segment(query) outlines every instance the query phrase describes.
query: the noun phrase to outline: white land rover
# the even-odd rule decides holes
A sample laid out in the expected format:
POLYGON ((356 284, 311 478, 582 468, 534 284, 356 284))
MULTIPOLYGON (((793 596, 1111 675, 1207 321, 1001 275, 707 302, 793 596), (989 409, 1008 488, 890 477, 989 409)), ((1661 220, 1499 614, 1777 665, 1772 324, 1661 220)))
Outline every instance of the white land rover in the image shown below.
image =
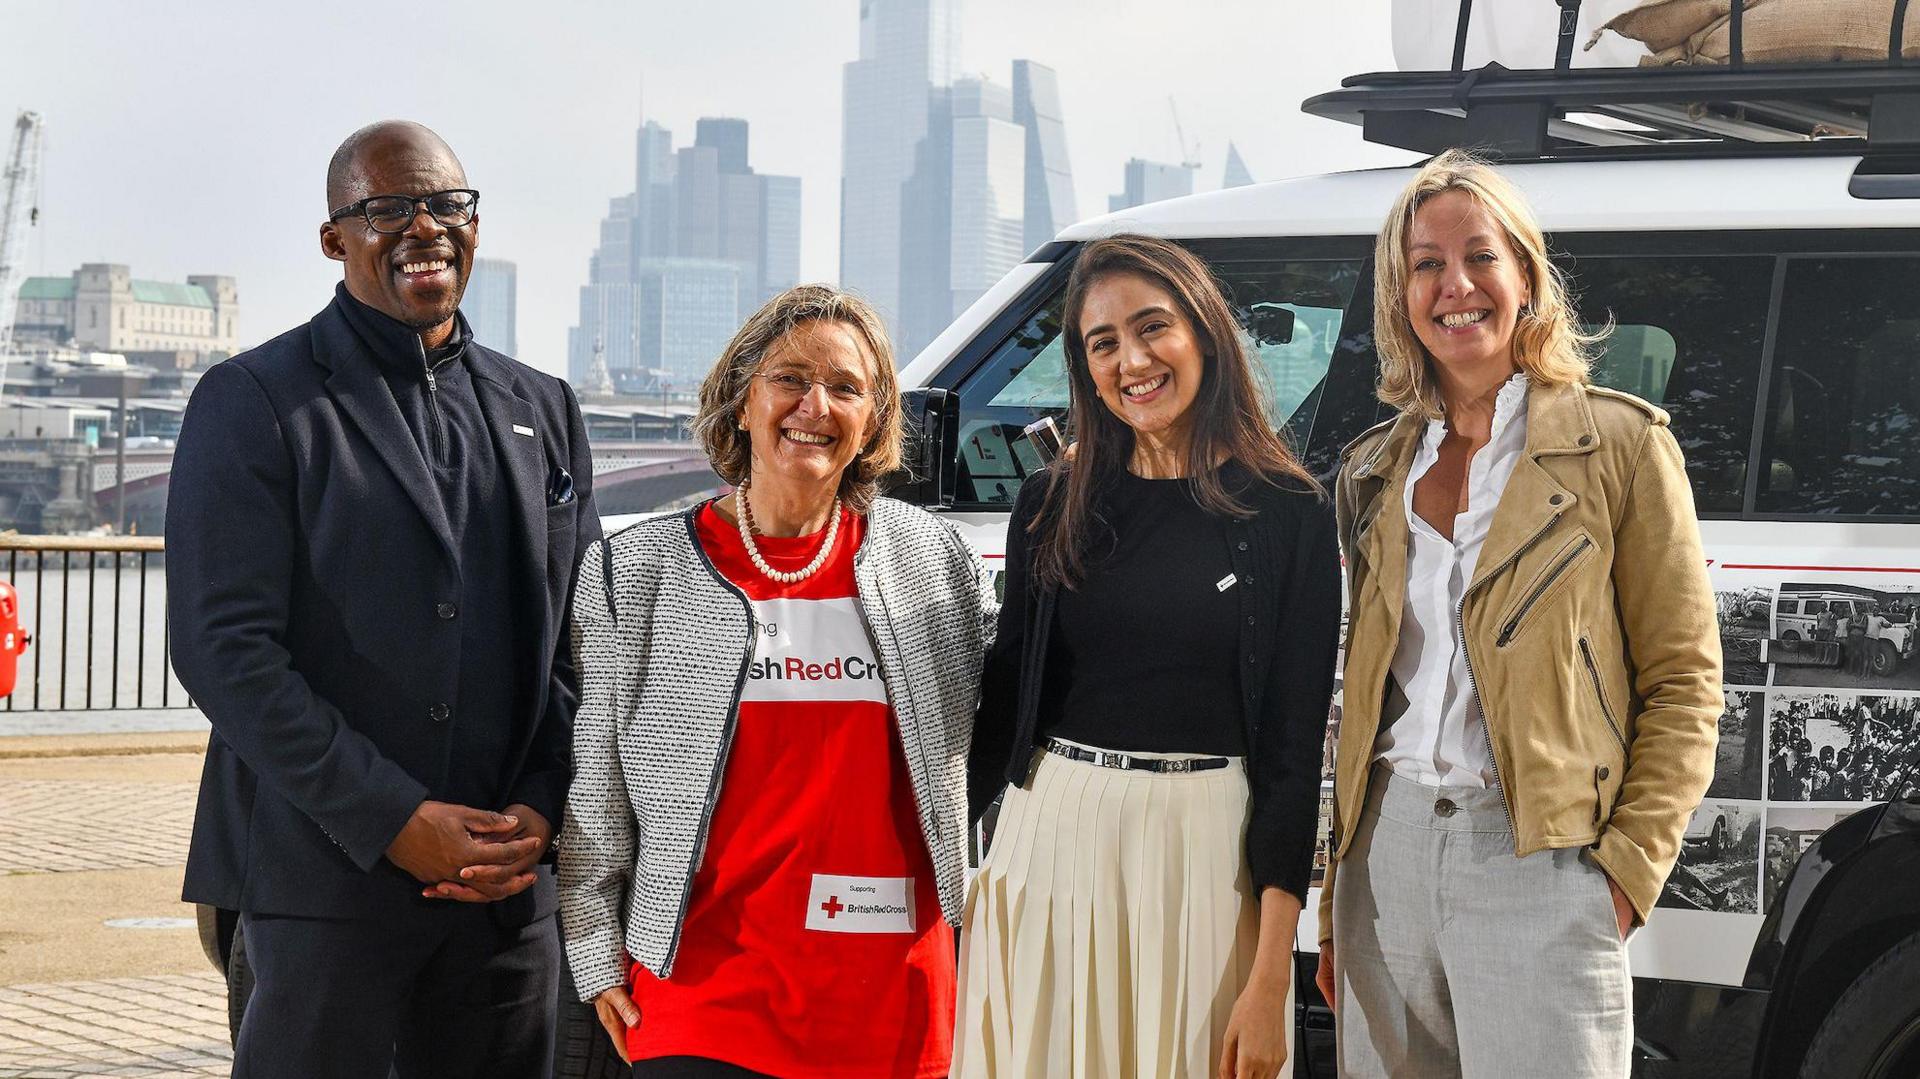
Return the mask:
MULTIPOLYGON (((1638 1076, 1920 1076, 1920 802, 1911 795, 1920 749, 1920 663, 1842 667, 1839 649, 1787 648, 1775 608, 1812 594, 1857 596, 1899 635, 1920 600, 1920 67, 1837 65, 1789 68, 1438 72, 1362 76, 1305 107, 1362 125, 1366 138, 1424 152, 1471 144, 1498 152, 1539 213, 1588 321, 1615 325, 1593 377, 1666 408, 1687 458, 1726 644, 1726 704, 1714 783, 1656 917, 1632 939, 1638 1076)), ((1022 428, 1067 406, 1059 319, 1065 280, 1081 243, 1120 230, 1177 238, 1209 262, 1250 331, 1271 386, 1272 416, 1316 473, 1329 473, 1348 441, 1386 415, 1374 397, 1371 242, 1409 169, 1305 177, 1178 199, 1073 226, 1006 276, 903 370, 922 424, 916 478, 894 493, 947 514, 991 561, 1001 557, 1009 505, 1041 460, 1022 428)), ((1311 898, 1298 935, 1295 1075, 1332 1076, 1331 1017, 1313 985, 1317 930, 1311 898)))

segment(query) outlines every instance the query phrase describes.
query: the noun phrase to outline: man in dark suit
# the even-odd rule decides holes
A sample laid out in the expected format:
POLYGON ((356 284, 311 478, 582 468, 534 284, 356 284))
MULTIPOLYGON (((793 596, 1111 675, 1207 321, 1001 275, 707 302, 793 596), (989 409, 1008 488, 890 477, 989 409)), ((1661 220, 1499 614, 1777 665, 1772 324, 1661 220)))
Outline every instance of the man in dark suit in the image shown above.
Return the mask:
POLYGON ((550 1065, 559 972, 549 854, 569 783, 574 681, 563 631, 576 562, 598 533, 585 428, 569 387, 474 342, 458 309, 477 245, 477 197, 447 144, 418 124, 386 121, 355 132, 332 159, 320 250, 345 268, 332 302, 308 323, 207 371, 189 402, 173 466, 167 523, 170 638, 177 675, 212 723, 183 897, 241 912, 239 935, 256 980, 238 1039, 234 1075, 380 1079, 392 1066, 403 1076, 545 1076, 550 1065))

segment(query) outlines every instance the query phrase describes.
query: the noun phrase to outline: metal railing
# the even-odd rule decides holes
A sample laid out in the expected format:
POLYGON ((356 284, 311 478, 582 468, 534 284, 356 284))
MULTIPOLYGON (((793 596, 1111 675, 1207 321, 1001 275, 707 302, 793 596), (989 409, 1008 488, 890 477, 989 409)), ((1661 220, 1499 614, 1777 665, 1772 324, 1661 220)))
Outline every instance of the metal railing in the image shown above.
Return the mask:
POLYGON ((20 627, 31 635, 31 644, 20 658, 15 691, 4 703, 4 711, 75 711, 188 708, 193 704, 171 671, 165 607, 165 580, 160 558, 165 544, 160 537, 0 536, 6 577, 18 594, 20 627))

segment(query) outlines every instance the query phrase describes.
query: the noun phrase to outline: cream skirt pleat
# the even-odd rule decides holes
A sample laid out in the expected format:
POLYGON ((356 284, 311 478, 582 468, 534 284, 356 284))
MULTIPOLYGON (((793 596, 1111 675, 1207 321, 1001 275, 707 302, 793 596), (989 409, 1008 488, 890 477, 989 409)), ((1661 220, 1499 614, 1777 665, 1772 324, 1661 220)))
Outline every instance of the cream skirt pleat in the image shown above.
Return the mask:
POLYGON ((968 894, 960 959, 954 1077, 1114 1079, 1215 1076, 1230 1012, 1254 960, 1259 925, 1243 849, 1248 811, 1248 789, 1242 761, 1234 757, 1226 769, 1180 775, 1106 768, 1042 752, 1031 784, 1007 791, 992 844, 968 894))

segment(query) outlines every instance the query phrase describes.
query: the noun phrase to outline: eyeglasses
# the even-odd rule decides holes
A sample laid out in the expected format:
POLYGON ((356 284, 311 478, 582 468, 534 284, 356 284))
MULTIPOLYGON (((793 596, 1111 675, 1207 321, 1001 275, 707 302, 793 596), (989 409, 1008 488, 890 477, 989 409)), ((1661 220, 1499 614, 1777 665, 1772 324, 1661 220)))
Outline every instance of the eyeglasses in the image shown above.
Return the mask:
POLYGON ((806 396, 816 384, 823 386, 831 397, 840 402, 849 404, 861 401, 866 397, 866 391, 844 379, 831 381, 810 379, 790 372, 778 372, 769 374, 758 374, 776 393, 785 398, 795 399, 806 396))
POLYGON ((363 216, 369 228, 381 234, 397 234, 408 230, 416 215, 416 207, 424 205, 434 220, 446 228, 459 228, 471 222, 476 212, 479 192, 471 189, 452 189, 418 197, 399 195, 376 195, 334 210, 329 215, 329 221, 356 214, 363 216))

